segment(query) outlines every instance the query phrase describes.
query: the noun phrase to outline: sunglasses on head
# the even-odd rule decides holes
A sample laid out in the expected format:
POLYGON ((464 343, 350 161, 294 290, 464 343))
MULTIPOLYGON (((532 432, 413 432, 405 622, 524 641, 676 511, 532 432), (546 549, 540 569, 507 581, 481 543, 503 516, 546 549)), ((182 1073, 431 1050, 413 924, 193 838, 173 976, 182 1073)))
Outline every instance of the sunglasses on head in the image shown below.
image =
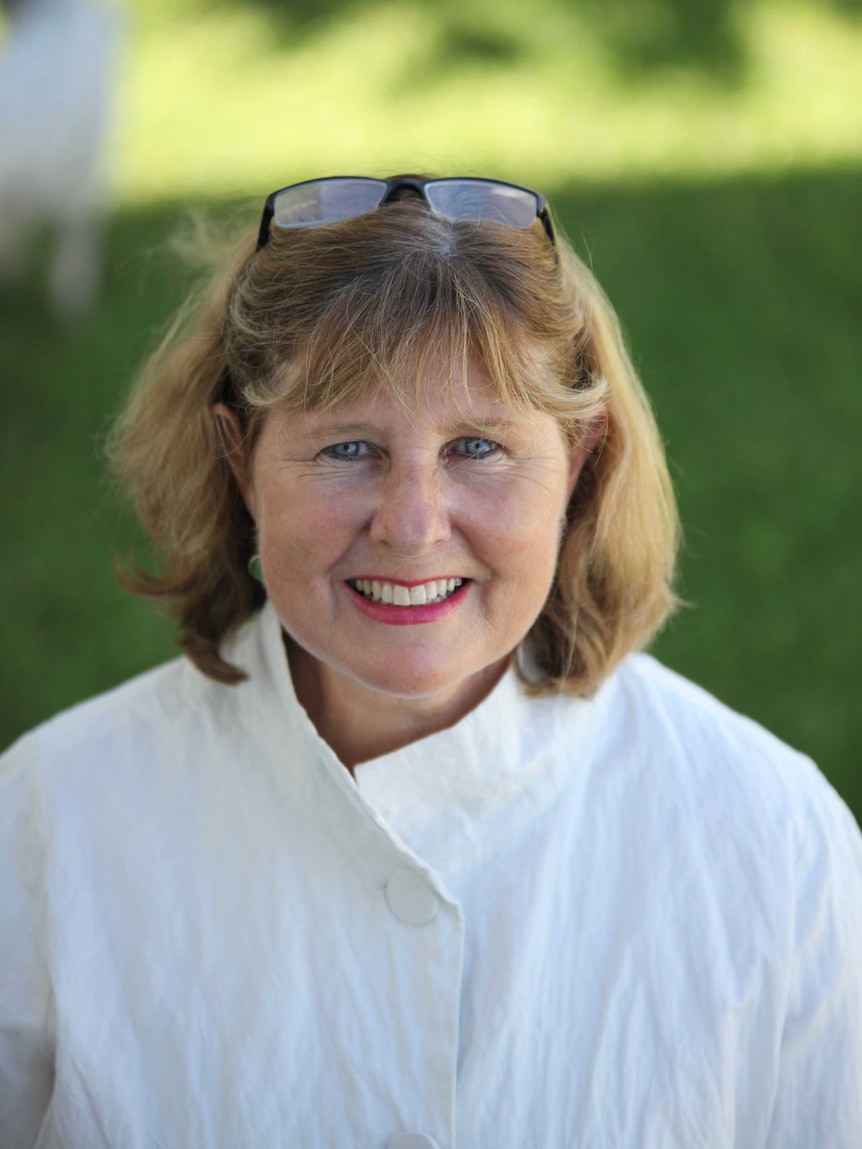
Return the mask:
POLYGON ((553 226, 545 197, 539 193, 517 185, 491 179, 468 177, 431 179, 409 176, 402 176, 384 180, 367 177, 332 177, 307 181, 278 190, 269 195, 264 206, 257 246, 258 252, 268 241, 272 226, 287 229, 297 229, 318 227, 363 215, 393 200, 405 191, 416 193, 428 204, 432 211, 450 220, 491 220, 516 229, 528 229, 539 218, 551 243, 555 243, 553 226))

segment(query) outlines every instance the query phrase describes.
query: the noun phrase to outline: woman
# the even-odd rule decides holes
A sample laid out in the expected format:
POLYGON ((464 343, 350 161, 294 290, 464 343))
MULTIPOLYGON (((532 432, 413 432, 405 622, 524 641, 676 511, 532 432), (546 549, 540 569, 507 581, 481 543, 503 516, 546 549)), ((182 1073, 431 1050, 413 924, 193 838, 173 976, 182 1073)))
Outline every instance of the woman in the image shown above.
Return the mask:
POLYGON ((284 1146, 517 1147, 852 1149, 862 1144, 862 838, 847 809, 810 762, 640 653, 670 611, 677 522, 660 440, 610 309, 593 278, 554 231, 542 196, 494 180, 315 180, 271 195, 258 233, 215 278, 209 297, 149 364, 115 437, 115 457, 166 567, 131 579, 137 591, 176 604, 186 656, 46 724, 12 748, 2 768, 0 1144, 6 1147, 284 1146))

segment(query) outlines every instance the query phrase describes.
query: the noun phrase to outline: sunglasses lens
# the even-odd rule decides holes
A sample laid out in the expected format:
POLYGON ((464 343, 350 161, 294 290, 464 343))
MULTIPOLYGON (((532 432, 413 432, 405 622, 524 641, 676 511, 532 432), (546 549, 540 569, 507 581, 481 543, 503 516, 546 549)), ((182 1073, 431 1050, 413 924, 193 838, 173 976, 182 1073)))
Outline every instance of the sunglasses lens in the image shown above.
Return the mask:
POLYGON ((509 185, 468 179, 447 179, 428 183, 425 190, 429 202, 434 210, 450 219, 494 220, 513 228, 524 229, 531 227, 537 218, 538 202, 536 195, 528 190, 509 185))
POLYGON ((298 228, 315 227, 364 214, 379 206, 386 191, 386 183, 381 180, 361 178, 339 178, 311 181, 288 188, 279 193, 275 200, 273 222, 281 228, 298 228))

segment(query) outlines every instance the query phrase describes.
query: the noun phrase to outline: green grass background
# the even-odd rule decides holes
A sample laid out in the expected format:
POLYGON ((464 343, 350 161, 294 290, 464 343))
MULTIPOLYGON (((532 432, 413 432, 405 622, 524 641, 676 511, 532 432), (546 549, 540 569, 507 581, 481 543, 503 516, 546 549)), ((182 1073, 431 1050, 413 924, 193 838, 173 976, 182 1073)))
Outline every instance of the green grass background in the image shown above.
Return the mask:
POLYGON ((655 644, 658 656, 814 757, 862 820, 860 653, 862 565, 860 428, 862 424, 862 98, 857 100, 862 29, 858 5, 673 3, 541 4, 528 22, 505 3, 490 14, 478 3, 288 6, 183 0, 170 7, 153 1, 130 10, 113 157, 114 206, 107 224, 104 291, 98 310, 68 323, 52 319, 43 299, 44 247, 21 283, 0 290, 0 377, 4 390, 0 516, 5 557, 0 574, 0 743, 5 744, 41 719, 173 654, 172 630, 115 585, 111 559, 141 541, 105 479, 99 443, 139 364, 188 290, 192 278, 165 248, 190 204, 221 214, 260 202, 270 188, 315 173, 428 167, 508 176, 539 183, 580 253, 588 259, 618 309, 665 435, 686 533, 679 588, 688 603, 655 644), (186 60, 172 114, 164 77, 178 77, 178 58, 186 60))

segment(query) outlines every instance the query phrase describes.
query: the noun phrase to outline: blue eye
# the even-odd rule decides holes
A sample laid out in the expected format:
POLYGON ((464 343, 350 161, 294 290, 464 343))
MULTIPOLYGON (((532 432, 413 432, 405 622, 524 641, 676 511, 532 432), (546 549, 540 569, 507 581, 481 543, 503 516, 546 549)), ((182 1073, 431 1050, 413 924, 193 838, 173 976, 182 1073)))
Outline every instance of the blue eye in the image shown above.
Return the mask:
POLYGON ((339 460, 351 460, 366 457, 372 453, 369 444, 363 441, 348 441, 346 442, 338 443, 323 449, 321 453, 324 457, 339 460))
POLYGON ((498 454, 501 450, 500 445, 489 439, 481 437, 465 437, 456 441, 456 453, 464 458, 473 459, 482 459, 492 457, 498 454))

